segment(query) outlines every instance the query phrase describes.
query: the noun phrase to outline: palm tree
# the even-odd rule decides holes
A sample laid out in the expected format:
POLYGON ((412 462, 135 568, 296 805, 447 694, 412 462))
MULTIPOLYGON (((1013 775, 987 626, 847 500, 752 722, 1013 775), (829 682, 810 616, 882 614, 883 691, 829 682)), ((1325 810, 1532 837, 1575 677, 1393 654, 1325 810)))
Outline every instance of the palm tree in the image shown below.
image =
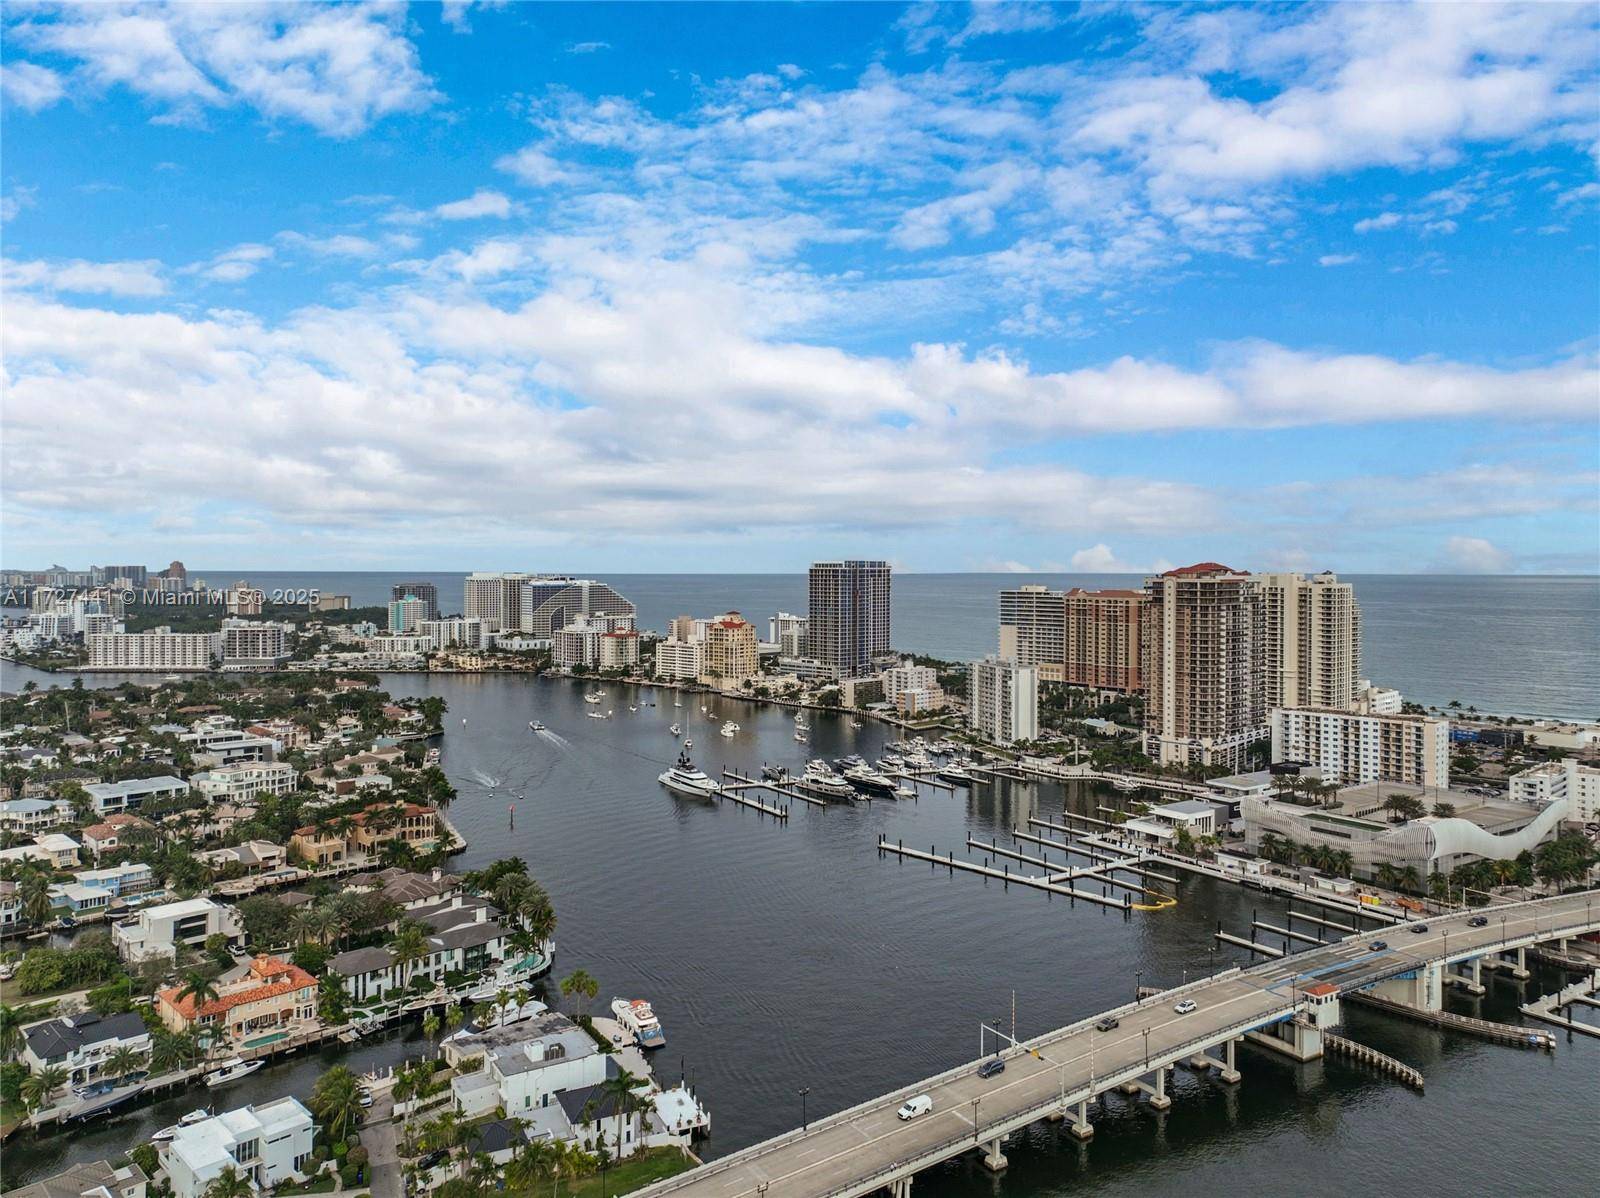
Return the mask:
POLYGON ((579 968, 560 982, 560 989, 563 996, 574 996, 578 998, 579 1013, 581 1018, 583 1013, 584 999, 593 999, 598 992, 598 983, 586 970, 579 968))
POLYGON ((430 1009, 425 1013, 422 1023, 422 1029, 426 1038, 434 1042, 434 1047, 436 1054, 438 1049, 437 1039, 442 1023, 441 1016, 434 1009, 430 1009))
POLYGON ((50 921, 52 910, 49 877, 36 869, 31 869, 19 879, 19 889, 21 900, 21 914, 33 925, 40 926, 50 921))
POLYGON ((337 1142, 346 1139, 349 1131, 358 1124, 361 1112, 360 1099, 360 1086, 354 1074, 345 1066, 339 1064, 321 1076, 313 1087, 310 1105, 332 1141, 337 1142))
POLYGON ((234 1165, 226 1165, 203 1191, 203 1198, 252 1198, 254 1188, 247 1176, 239 1172, 234 1165))
POLYGON ((40 1109, 50 1101, 55 1092, 65 1084, 68 1079, 68 1074, 65 1068, 60 1066, 47 1066, 31 1073, 20 1082, 20 1093, 26 1107, 31 1111, 40 1109))
POLYGON ((108 1055, 102 1068, 102 1075, 113 1077, 120 1080, 143 1066, 146 1061, 145 1055, 128 1045, 121 1045, 108 1055))
POLYGON ((9 1061, 20 1052, 24 1039, 20 1019, 15 1009, 8 1005, 0 1005, 0 1062, 9 1061))
POLYGON ((308 904, 297 909, 291 917, 289 923, 289 928, 298 943, 304 943, 310 940, 317 940, 320 944, 326 929, 320 914, 315 907, 308 904))
POLYGON ((177 1001, 181 1002, 186 998, 192 998, 196 1014, 208 1002, 216 1001, 220 996, 215 980, 197 971, 191 971, 185 975, 184 984, 179 990, 176 996, 177 1001))
POLYGON ((416 965, 429 957, 432 951, 427 934, 421 926, 411 921, 405 921, 399 927, 390 942, 390 950, 396 967, 400 970, 402 986, 409 986, 416 965))
POLYGON ((156 1033, 153 1040, 151 1058, 151 1067, 158 1072, 171 1072, 192 1066, 199 1060, 202 1052, 197 1033, 192 1030, 180 1033, 175 1033, 163 1030, 156 1033))
POLYGON ((634 1090, 646 1084, 647 1079, 632 1074, 624 1068, 620 1068, 615 1076, 607 1078, 601 1085, 602 1092, 612 1099, 616 1105, 616 1128, 615 1143, 620 1157, 623 1143, 622 1125, 625 1118, 632 1113, 634 1102, 634 1090))
POLYGON ((493 1004, 497 1012, 497 1023, 503 1024, 505 1011, 515 1000, 509 989, 501 988, 496 994, 493 1004))

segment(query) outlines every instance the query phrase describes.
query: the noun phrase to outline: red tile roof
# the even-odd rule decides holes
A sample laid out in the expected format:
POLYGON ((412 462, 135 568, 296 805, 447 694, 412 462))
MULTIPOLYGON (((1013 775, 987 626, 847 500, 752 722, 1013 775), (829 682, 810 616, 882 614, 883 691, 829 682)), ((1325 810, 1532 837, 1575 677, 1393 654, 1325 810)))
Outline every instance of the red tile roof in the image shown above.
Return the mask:
POLYGON ((260 955, 251 961, 250 972, 263 980, 261 985, 226 994, 195 1009, 195 995, 178 996, 183 987, 177 986, 161 991, 158 997, 187 1021, 211 1015, 220 1015, 236 1006, 286 994, 295 990, 319 985, 316 978, 299 967, 269 955, 260 955))
POLYGON ((1226 566, 1215 562, 1204 562, 1167 571, 1163 576, 1191 576, 1221 574, 1234 574, 1238 572, 1226 566))

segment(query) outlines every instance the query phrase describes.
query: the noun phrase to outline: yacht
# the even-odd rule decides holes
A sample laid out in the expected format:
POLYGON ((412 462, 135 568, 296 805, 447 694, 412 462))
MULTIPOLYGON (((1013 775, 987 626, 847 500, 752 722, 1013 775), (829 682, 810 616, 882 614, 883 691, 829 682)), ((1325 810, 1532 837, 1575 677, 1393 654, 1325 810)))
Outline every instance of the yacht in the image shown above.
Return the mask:
POLYGON ((682 735, 682 730, 680 725, 674 722, 669 728, 669 733, 675 737, 678 737, 682 735))
POLYGON ((658 777, 658 781, 670 791, 676 794, 691 798, 711 798, 720 793, 720 785, 694 766, 686 751, 679 754, 676 764, 658 777))
POLYGON ((858 720, 852 720, 849 726, 853 729, 860 729, 864 727, 864 724, 858 720))
POLYGON ((616 998, 611 1004, 611 1009, 621 1026, 635 1037, 639 1046, 644 1049, 662 1048, 667 1042, 658 1017, 654 1013, 650 1003, 641 999, 630 999, 616 998))
POLYGON ((428 749, 425 754, 424 761, 424 767, 436 766, 440 763, 441 755, 440 748, 434 747, 428 749))
POLYGON ((973 777, 963 767, 963 762, 952 761, 952 762, 937 769, 937 776, 950 783, 957 785, 972 785, 973 777))
POLYGON ((262 1068, 264 1062, 260 1060, 247 1061, 237 1056, 224 1061, 218 1069, 205 1075, 204 1082, 207 1087, 218 1087, 247 1076, 262 1068))
POLYGON ((858 754, 852 754, 841 759, 838 764, 843 767, 865 767, 867 764, 862 756, 858 754))
POLYGON ((896 784, 889 778, 863 764, 858 766, 851 766, 844 771, 845 780, 860 790, 891 796, 896 793, 896 784))
POLYGON ((603 700, 605 696, 603 692, 596 691, 588 693, 584 696, 584 702, 591 704, 597 704, 603 700))
POLYGON ((680 696, 675 696, 673 707, 682 707, 683 705, 682 701, 680 696))
POLYGON ((894 797, 898 799, 914 799, 918 797, 915 788, 902 784, 896 788, 894 797))
POLYGON ((808 743, 808 738, 805 729, 797 728, 793 735, 795 741, 803 744, 808 743))
POLYGON ((209 1111, 202 1109, 196 1109, 182 1116, 177 1123, 161 1129, 151 1135, 150 1139, 152 1143, 165 1143, 171 1141, 180 1129, 203 1121, 212 1117, 209 1111))
POLYGON ((724 737, 731 738, 740 730, 740 726, 731 720, 724 723, 720 730, 720 734, 724 737))
POLYGON ((1113 779, 1112 785, 1119 791, 1130 792, 1140 789, 1140 783, 1132 778, 1119 776, 1113 779))
POLYGON ((826 769, 809 768, 797 784, 802 789, 824 799, 849 800, 856 798, 856 791, 847 781, 826 769))
POLYGON ((789 780, 789 772, 787 767, 764 764, 761 771, 762 778, 767 781, 778 782, 784 782, 789 780))
POLYGON ((481 989, 474 991, 471 996, 475 1001, 486 1004, 483 1012, 467 1024, 463 1030, 480 1033, 491 1028, 505 1026, 533 1019, 547 1011, 548 1005, 531 998, 521 1003, 514 999, 502 1009, 494 1005, 499 989, 482 1000, 475 997, 485 991, 481 989))
POLYGON ((601 719, 605 719, 610 718, 611 712, 590 712, 586 713, 588 718, 601 719))
POLYGON ((546 726, 540 721, 535 720, 529 722, 528 726, 531 731, 537 732, 546 730, 546 726))

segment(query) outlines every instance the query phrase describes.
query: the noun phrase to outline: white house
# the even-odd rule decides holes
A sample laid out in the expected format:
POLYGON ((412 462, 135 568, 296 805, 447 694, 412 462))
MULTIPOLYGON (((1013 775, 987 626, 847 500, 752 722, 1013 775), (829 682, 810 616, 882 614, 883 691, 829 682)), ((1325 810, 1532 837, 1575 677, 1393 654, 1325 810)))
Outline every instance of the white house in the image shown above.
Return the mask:
POLYGON ((37 835, 31 844, 15 846, 0 851, 0 861, 38 861, 48 863, 51 868, 59 870, 76 867, 79 863, 79 853, 81 846, 71 837, 63 833, 48 832, 37 835))
POLYGON ((77 1085, 97 1079, 105 1060, 119 1048, 129 1048, 146 1055, 151 1049, 151 1034, 137 1011, 103 1017, 93 1012, 85 1012, 39 1023, 27 1029, 21 1058, 33 1072, 50 1065, 67 1069, 70 1084, 77 1085))
POLYGON ((261 795, 280 795, 294 792, 299 774, 290 763, 241 761, 191 775, 190 784, 211 802, 222 801, 236 803, 249 801, 261 795))
POLYGON ((499 922, 497 909, 481 900, 457 894, 441 902, 408 909, 406 919, 428 928, 428 955, 401 971, 389 950, 381 947, 360 948, 337 955, 328 962, 330 972, 340 976, 345 992, 358 1003, 385 996, 391 990, 402 988, 419 976, 435 982, 449 973, 479 973, 505 960, 511 932, 499 922))
POLYGON ((236 909, 222 905, 202 896, 146 908, 140 912, 136 920, 112 926, 113 943, 122 959, 135 964, 160 957, 173 958, 178 944, 201 947, 209 936, 220 933, 236 940, 241 933, 242 925, 236 909))
POLYGON ((26 798, 0 802, 0 828, 25 833, 35 833, 58 825, 64 822, 61 810, 56 801, 34 798, 26 798))
POLYGON ((264 1191, 284 1181, 303 1181, 313 1152, 314 1126, 310 1111, 291 1095, 258 1107, 246 1106, 179 1129, 162 1154, 175 1198, 202 1198, 206 1190, 224 1169, 231 1166, 256 1189, 264 1191))
POLYGON ((138 809, 148 802, 180 798, 188 794, 190 787, 188 783, 174 776, 160 776, 110 783, 93 783, 83 786, 100 815, 138 809))
POLYGON ((560 1092, 597 1086, 606 1079, 608 1055, 600 1053, 594 1039, 567 1016, 552 1011, 530 1020, 453 1038, 445 1043, 446 1059, 458 1063, 477 1056, 484 1062, 480 1071, 454 1077, 451 1084, 456 1107, 463 1117, 472 1118, 502 1106, 507 1116, 516 1116, 549 1105, 560 1092))

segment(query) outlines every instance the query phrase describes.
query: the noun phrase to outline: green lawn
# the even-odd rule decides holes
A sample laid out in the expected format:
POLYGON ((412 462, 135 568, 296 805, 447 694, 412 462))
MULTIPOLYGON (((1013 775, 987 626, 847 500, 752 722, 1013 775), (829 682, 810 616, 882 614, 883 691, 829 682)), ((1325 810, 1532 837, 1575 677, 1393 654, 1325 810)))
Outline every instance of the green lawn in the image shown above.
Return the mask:
POLYGON ((694 1162, 676 1148, 656 1148, 607 1169, 602 1192, 602 1176, 598 1173, 561 1186, 560 1193, 575 1198, 613 1198, 695 1167, 694 1162))

